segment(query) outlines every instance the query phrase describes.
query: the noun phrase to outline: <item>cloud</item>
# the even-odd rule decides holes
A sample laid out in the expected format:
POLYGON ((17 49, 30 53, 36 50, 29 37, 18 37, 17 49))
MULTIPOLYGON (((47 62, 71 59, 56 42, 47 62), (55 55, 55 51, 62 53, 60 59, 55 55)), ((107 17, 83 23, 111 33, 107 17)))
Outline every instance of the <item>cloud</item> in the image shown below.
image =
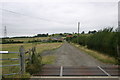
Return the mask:
MULTIPOLYGON (((39 2, 7 2, 3 3, 3 7, 1 8, 15 12, 20 13, 21 14, 17 14, 6 11, 3 11, 3 28, 6 24, 8 31, 8 36, 27 35, 33 35, 39 33, 48 33, 67 32, 76 32, 77 30, 77 22, 79 21, 81 22, 80 31, 82 32, 83 30, 87 32, 87 31, 91 30, 96 29, 96 30, 101 29, 107 26, 114 26, 116 29, 117 25, 117 21, 118 13, 117 9, 118 7, 117 2, 91 2, 93 1, 82 2, 79 0, 42 0, 39 2)), ((110 0, 113 1, 115 0, 110 0)))

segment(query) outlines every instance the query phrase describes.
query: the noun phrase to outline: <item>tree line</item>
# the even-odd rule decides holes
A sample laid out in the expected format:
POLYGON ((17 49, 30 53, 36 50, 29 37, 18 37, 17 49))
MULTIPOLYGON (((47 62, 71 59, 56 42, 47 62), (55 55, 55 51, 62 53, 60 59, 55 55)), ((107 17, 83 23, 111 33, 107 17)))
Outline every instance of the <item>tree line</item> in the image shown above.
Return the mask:
POLYGON ((113 32, 113 28, 106 28, 102 30, 99 30, 97 33, 96 31, 92 32, 94 34, 80 34, 79 37, 75 36, 74 36, 70 38, 66 38, 66 40, 70 42, 77 43, 83 46, 87 46, 87 48, 91 49, 96 50, 105 54, 116 57, 118 56, 117 51, 117 45, 120 46, 120 32, 114 31, 113 32))

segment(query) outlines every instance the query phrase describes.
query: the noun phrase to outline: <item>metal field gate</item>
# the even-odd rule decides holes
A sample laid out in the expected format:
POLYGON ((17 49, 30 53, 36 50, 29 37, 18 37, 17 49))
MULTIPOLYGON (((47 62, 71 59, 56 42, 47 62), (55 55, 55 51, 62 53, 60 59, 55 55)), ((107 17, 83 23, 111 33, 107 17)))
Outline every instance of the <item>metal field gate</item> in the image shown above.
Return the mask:
MULTIPOLYGON (((20 63, 14 64, 8 64, 10 65, 4 64, 6 65, 2 64, 0 66, 2 69, 5 67, 8 68, 14 66, 18 66, 19 67, 19 71, 15 73, 11 73, 11 70, 10 73, 4 74, 1 73, 2 76, 9 75, 22 74, 24 74, 25 70, 25 60, 24 56, 25 58, 24 54, 25 52, 23 46, 21 46, 19 50, 19 52, 14 52, 4 51, 0 51, 0 54, 4 55, 7 54, 15 54, 19 55, 15 58, 1 58, 0 60, 1 62, 9 60, 10 61, 16 61, 16 60, 20 63)), ((3 70, 3 71, 4 71, 5 70, 3 70)))

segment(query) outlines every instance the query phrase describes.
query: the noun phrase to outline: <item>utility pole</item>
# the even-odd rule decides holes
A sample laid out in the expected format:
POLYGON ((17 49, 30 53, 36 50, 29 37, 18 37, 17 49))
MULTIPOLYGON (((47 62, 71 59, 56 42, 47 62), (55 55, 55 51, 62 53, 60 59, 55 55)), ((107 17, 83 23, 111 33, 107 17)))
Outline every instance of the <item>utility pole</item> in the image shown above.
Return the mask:
POLYGON ((4 30, 4 38, 8 37, 7 36, 7 29, 5 25, 4 30))
POLYGON ((79 45, 79 30, 80 22, 78 22, 78 31, 77 42, 79 45))

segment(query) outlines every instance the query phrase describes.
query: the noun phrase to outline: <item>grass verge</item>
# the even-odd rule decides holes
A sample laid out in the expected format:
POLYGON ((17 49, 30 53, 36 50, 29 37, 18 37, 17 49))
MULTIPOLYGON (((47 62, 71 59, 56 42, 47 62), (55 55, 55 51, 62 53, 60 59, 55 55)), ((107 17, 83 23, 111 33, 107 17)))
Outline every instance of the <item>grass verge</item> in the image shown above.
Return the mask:
POLYGON ((87 47, 76 44, 72 43, 70 44, 76 47, 82 51, 88 54, 89 55, 93 56, 95 58, 100 61, 104 63, 111 64, 117 64, 118 62, 115 58, 104 54, 105 53, 101 53, 97 51, 89 49, 87 47))

